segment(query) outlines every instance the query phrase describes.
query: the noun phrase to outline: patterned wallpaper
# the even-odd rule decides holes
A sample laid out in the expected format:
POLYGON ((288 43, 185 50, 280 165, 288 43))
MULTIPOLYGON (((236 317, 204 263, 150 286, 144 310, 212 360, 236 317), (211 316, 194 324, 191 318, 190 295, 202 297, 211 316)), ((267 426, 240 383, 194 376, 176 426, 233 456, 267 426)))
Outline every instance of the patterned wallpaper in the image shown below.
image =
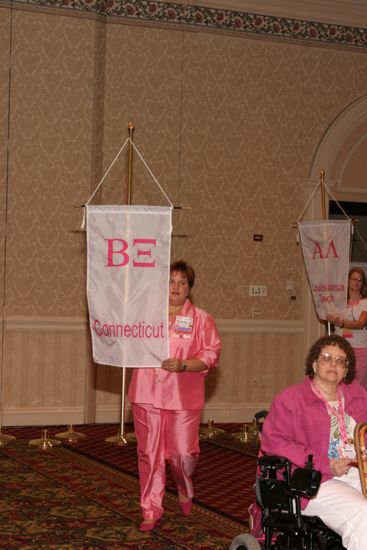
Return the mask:
POLYGON ((92 128, 94 108, 94 69, 95 23, 87 20, 82 23, 72 18, 56 18, 49 15, 15 11, 12 17, 12 38, 13 58, 11 76, 9 193, 8 204, 8 238, 6 300, 7 314, 30 315, 66 315, 81 314, 85 309, 85 299, 83 293, 85 261, 85 235, 72 232, 80 226, 79 213, 72 208, 73 203, 80 204, 88 193, 91 183, 93 139, 92 128))
MULTIPOLYGON (((135 122, 135 142, 153 172, 175 204, 189 205, 192 209, 174 212, 173 256, 189 259, 197 270, 196 301, 219 318, 251 318, 254 308, 263 319, 301 319, 303 267, 293 225, 305 203, 307 176, 315 149, 329 124, 350 103, 365 93, 367 81, 365 38, 362 29, 338 29, 338 40, 324 30, 306 44, 297 33, 286 35, 287 20, 280 30, 265 17, 257 29, 258 40, 245 39, 250 28, 233 29, 239 15, 223 11, 225 18, 214 23, 219 11, 196 8, 185 12, 185 22, 200 31, 212 29, 216 32, 191 32, 177 16, 184 6, 152 2, 35 2, 12 2, 13 9, 0 8, 7 18, 1 35, 0 73, 8 74, 7 42, 11 40, 13 51, 11 78, 8 210, 8 236, 5 298, 7 315, 85 316, 85 235, 79 232, 82 212, 70 205, 85 203, 127 136, 128 121, 135 122), (248 284, 267 284, 269 297, 260 300, 248 297, 248 284), (291 300, 285 281, 294 280, 296 300, 291 300), (94 16, 102 5, 108 15, 106 21, 94 16), (263 242, 254 242, 253 234, 264 234, 263 242), (276 36, 287 36, 289 41, 276 41, 276 36), (270 34, 274 40, 260 40, 270 34)), ((167 204, 135 153, 133 203, 167 204)), ((126 158, 124 154, 103 187, 103 202, 126 202, 126 158)), ((0 150, 2 166, 7 144, 2 124, 0 150)), ((8 120, 4 88, 1 89, 2 121, 8 120)), ((257 21, 242 14, 242 22, 257 21)))

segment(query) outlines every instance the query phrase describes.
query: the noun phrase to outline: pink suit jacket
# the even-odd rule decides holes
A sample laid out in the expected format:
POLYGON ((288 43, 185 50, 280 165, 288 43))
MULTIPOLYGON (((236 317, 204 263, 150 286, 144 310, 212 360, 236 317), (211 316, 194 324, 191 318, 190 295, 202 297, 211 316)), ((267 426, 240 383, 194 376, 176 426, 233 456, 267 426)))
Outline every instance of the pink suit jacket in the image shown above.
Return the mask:
POLYGON ((133 373, 128 392, 129 403, 148 403, 158 408, 174 410, 201 410, 204 405, 205 391, 204 383, 206 377, 211 369, 217 366, 220 354, 221 344, 219 334, 213 318, 205 311, 195 306, 187 298, 180 316, 193 318, 193 329, 190 337, 178 337, 174 335, 174 319, 169 325, 170 356, 184 360, 195 357, 204 362, 207 366, 206 370, 199 372, 187 372, 171 373, 159 368, 136 368, 133 373))
MULTIPOLYGON (((330 460, 328 456, 331 423, 325 405, 315 394, 311 388, 311 382, 309 378, 305 377, 303 384, 292 386, 286 389, 274 399, 269 414, 264 423, 261 440, 261 451, 267 454, 283 456, 299 467, 303 467, 307 461, 308 455, 312 453, 315 468, 322 472, 322 483, 333 477, 330 468, 330 460)), ((345 410, 357 423, 367 421, 367 391, 356 382, 349 385, 342 384, 345 410)))

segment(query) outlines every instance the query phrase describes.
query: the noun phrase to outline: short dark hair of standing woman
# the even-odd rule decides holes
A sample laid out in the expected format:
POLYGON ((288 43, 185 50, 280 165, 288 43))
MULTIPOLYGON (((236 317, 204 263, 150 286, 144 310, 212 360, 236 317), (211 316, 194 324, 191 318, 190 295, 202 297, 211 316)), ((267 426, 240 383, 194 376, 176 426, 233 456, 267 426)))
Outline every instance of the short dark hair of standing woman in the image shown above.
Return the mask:
MULTIPOLYGON (((360 291, 361 297, 366 299, 367 295, 367 280, 366 275, 363 269, 359 267, 352 267, 349 272, 348 278, 348 282, 349 280, 352 276, 354 273, 358 274, 362 281, 362 285, 360 291)), ((348 286, 348 300, 349 298, 349 284, 348 286)))
POLYGON ((347 360, 347 367, 345 376, 343 382, 349 384, 356 378, 355 355, 352 347, 350 344, 345 338, 335 334, 321 336, 311 347, 306 358, 306 367, 305 372, 308 377, 312 379, 314 378, 314 371, 313 366, 314 362, 318 360, 323 349, 327 346, 337 346, 345 353, 347 360))
POLYGON ((179 260, 172 263, 171 263, 170 267, 170 271, 171 275, 174 272, 179 272, 185 275, 186 275, 190 290, 194 286, 195 278, 195 272, 191 265, 186 262, 187 261, 182 260, 179 260))

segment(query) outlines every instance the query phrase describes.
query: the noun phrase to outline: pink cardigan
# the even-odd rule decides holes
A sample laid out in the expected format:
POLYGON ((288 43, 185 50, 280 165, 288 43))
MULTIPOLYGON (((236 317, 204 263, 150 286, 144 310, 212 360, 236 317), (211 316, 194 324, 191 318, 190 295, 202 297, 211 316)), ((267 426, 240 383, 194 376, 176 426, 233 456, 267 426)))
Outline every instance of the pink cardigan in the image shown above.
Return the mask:
MULTIPOLYGON (((269 414, 264 423, 261 441, 261 451, 267 454, 284 456, 297 466, 303 467, 309 454, 313 454, 314 467, 322 473, 322 483, 333 477, 330 470, 330 460, 328 456, 330 433, 330 417, 323 402, 315 394, 311 388, 311 382, 309 378, 305 377, 303 384, 295 385, 286 389, 274 399, 269 414)), ((367 391, 356 382, 349 385, 342 384, 346 412, 358 422, 367 422, 367 391)))
POLYGON ((170 343, 170 356, 185 360, 194 357, 198 358, 207 365, 207 369, 200 372, 193 372, 171 373, 159 368, 135 368, 133 373, 128 392, 129 403, 148 403, 158 408, 176 410, 185 410, 202 409, 204 405, 204 385, 205 379, 210 370, 218 365, 221 346, 220 338, 213 318, 203 310, 196 307, 187 298, 182 311, 181 316, 193 318, 193 329, 190 337, 175 337, 174 332, 174 321, 170 323, 169 331, 170 343))

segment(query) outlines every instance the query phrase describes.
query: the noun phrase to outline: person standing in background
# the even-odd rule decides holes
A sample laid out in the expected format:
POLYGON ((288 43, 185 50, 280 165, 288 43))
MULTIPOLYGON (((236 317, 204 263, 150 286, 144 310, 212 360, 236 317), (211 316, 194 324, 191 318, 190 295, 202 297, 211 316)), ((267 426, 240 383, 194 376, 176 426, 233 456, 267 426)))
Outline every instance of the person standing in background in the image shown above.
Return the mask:
POLYGON ((353 348, 356 356, 356 381, 367 389, 367 297, 367 284, 365 272, 361 267, 352 267, 349 273, 348 283, 347 310, 339 315, 327 315, 326 319, 336 327, 336 333, 347 339, 353 348))
POLYGON ((170 466, 171 472, 177 486, 179 507, 184 515, 190 515, 194 491, 191 477, 198 461, 199 453, 199 425, 205 397, 204 386, 205 378, 218 363, 221 346, 220 338, 213 318, 205 311, 194 306, 189 299, 190 292, 194 284, 195 272, 189 264, 182 260, 170 265, 169 296, 169 349, 170 357, 163 360, 160 368, 138 368, 134 370, 127 397, 132 405, 137 446, 140 487, 140 504, 143 520, 138 529, 145 532, 153 530, 159 523, 164 511, 163 504, 166 476, 166 459, 170 466))

